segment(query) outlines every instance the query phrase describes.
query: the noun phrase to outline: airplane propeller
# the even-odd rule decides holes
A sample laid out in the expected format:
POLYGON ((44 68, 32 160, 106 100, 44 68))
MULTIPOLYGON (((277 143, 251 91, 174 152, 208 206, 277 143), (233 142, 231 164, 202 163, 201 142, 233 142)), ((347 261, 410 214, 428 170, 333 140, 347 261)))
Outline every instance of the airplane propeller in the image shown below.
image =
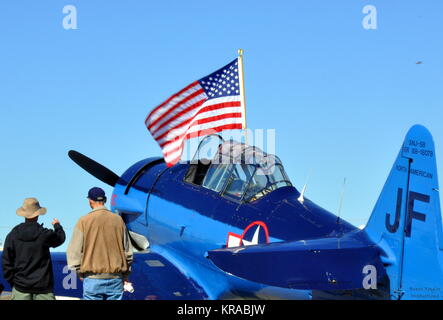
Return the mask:
POLYGON ((68 151, 68 156, 78 165, 86 171, 98 179, 107 184, 114 187, 119 179, 119 176, 107 168, 97 162, 82 154, 73 150, 68 151))

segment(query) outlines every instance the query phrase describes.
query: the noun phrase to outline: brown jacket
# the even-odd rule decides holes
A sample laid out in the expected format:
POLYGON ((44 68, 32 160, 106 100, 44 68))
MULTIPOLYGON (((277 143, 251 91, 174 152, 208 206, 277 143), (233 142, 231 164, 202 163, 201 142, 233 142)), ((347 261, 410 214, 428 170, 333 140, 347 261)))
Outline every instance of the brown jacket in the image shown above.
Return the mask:
POLYGON ((80 218, 74 230, 72 238, 67 250, 67 259, 69 268, 76 271, 84 277, 99 278, 109 278, 126 277, 130 272, 133 257, 132 248, 126 227, 121 217, 107 210, 106 207, 101 207, 80 218))

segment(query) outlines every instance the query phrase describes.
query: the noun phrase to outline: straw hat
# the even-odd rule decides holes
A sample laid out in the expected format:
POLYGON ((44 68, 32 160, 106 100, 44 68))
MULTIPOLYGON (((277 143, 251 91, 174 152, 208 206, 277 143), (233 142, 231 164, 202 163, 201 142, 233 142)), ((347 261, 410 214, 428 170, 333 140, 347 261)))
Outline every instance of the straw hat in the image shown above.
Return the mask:
POLYGON ((27 219, 31 219, 36 217, 40 215, 43 215, 47 212, 46 208, 41 207, 37 199, 35 198, 26 198, 24 201, 23 206, 17 209, 16 214, 19 216, 25 217, 27 219))

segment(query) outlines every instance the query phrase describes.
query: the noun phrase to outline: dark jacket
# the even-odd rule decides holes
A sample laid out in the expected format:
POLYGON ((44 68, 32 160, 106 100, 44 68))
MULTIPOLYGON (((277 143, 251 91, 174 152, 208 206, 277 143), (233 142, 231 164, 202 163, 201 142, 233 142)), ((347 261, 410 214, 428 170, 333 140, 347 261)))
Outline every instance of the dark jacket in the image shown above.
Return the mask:
POLYGON ((51 258, 49 248, 51 247, 56 248, 65 242, 65 232, 60 224, 54 224, 54 231, 46 228, 36 222, 25 222, 15 227, 7 236, 4 244, 2 261, 3 263, 3 273, 5 280, 9 282, 11 287, 15 287, 18 291, 26 293, 50 293, 53 289, 53 274, 51 258))

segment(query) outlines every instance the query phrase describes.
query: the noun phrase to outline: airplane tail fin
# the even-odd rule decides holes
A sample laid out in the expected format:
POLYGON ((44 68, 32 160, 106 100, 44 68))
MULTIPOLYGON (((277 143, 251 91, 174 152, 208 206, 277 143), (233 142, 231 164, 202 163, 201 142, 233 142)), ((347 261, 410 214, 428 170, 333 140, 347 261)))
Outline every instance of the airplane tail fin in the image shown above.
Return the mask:
POLYGON ((431 135, 427 129, 420 125, 415 125, 408 132, 395 162, 367 224, 364 230, 370 238, 382 248, 386 254, 383 259, 391 286, 391 297, 395 299, 443 299, 443 274, 440 263, 440 252, 443 248, 442 224, 434 143, 431 135))

